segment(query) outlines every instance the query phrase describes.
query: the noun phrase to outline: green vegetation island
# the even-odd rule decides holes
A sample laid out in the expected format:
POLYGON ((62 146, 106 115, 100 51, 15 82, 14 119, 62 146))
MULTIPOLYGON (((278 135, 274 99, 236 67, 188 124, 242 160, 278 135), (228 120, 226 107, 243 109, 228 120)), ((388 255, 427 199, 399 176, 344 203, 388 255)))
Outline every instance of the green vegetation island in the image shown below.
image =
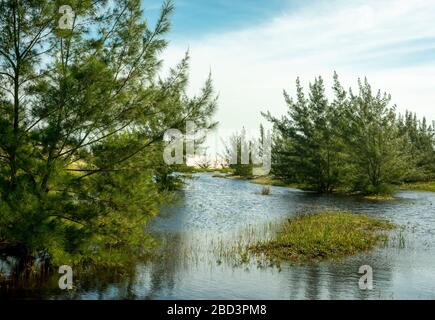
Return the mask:
POLYGON ((349 256, 372 249, 376 246, 388 240, 387 235, 380 232, 395 229, 396 226, 390 222, 365 215, 346 212, 321 212, 321 213, 301 215, 288 220, 282 227, 274 239, 265 242, 261 242, 251 246, 249 250, 255 254, 263 254, 273 262, 288 261, 308 261, 330 259, 338 259, 349 256))

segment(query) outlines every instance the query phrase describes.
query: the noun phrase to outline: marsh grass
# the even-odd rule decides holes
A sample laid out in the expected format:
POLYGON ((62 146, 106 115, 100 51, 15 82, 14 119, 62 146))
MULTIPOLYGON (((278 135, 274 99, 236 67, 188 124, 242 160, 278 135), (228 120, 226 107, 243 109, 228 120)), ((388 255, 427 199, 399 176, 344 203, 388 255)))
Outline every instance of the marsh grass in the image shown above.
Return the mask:
POLYGON ((234 170, 230 168, 189 168, 188 170, 192 173, 216 173, 231 174, 235 171, 234 170))
POLYGON ((377 201, 388 201, 396 199, 391 195, 367 195, 362 197, 366 200, 377 201))
POLYGON ((205 263, 212 269, 216 267, 223 268, 267 268, 271 267, 280 269, 282 261, 297 264, 312 260, 339 258, 373 248, 375 245, 402 248, 404 241, 403 233, 394 232, 386 234, 383 230, 392 229, 396 226, 384 220, 379 220, 360 214, 333 212, 330 207, 323 208, 316 208, 316 212, 325 212, 327 213, 297 216, 290 218, 273 218, 265 223, 258 223, 252 222, 237 228, 215 232, 192 231, 173 235, 163 234, 158 239, 160 250, 152 260, 160 262, 170 268, 174 264, 187 270, 192 266, 198 267, 201 263, 205 263), (285 232, 297 233, 286 238, 285 232))
POLYGON ((264 195, 270 195, 272 192, 272 190, 270 186, 263 186, 262 191, 261 189, 261 194, 264 195))
POLYGON ((259 176, 249 180, 251 181, 249 182, 256 184, 274 186, 283 187, 298 188, 299 186, 295 184, 287 184, 283 181, 278 179, 271 176, 259 176))
POLYGON ((399 234, 398 239, 399 237, 399 248, 403 248, 402 249, 406 247, 406 241, 403 233, 402 230, 399 234))
POLYGON ((370 217, 366 215, 346 212, 326 212, 315 214, 307 214, 289 219, 277 233, 273 239, 266 241, 262 241, 250 246, 249 250, 256 255, 262 255, 271 261, 302 261, 332 259, 337 259, 352 255, 369 250, 380 244, 385 243, 388 238, 384 231, 392 229, 397 226, 387 221, 370 217))
POLYGON ((430 181, 426 182, 418 182, 405 184, 401 185, 401 189, 404 190, 415 190, 422 191, 435 192, 435 181, 430 181))

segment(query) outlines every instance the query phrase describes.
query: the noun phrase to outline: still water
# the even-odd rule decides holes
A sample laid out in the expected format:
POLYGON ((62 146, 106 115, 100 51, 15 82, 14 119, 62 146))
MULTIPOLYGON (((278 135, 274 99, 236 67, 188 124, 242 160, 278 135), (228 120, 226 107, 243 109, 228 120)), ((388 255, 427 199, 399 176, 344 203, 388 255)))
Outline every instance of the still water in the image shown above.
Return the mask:
POLYGON ((396 199, 389 201, 369 201, 356 197, 324 196, 281 187, 272 187, 272 194, 267 196, 260 195, 262 187, 245 181, 215 178, 210 174, 196 174, 180 195, 180 201, 170 207, 163 208, 161 214, 148 228, 161 243, 158 256, 145 263, 138 264, 132 275, 108 282, 107 275, 95 275, 92 281, 75 284, 77 289, 67 293, 56 288, 57 282, 26 290, 8 292, 19 298, 126 299, 431 299, 435 298, 435 193, 410 191, 402 191, 396 194, 396 199), (350 210, 388 219, 403 226, 405 230, 392 232, 389 245, 339 261, 293 264, 283 264, 278 268, 259 264, 255 258, 240 264, 235 247, 270 236, 280 221, 299 213, 325 210, 350 210), (361 291, 358 286, 358 268, 363 265, 370 265, 373 269, 374 288, 370 291, 361 291))

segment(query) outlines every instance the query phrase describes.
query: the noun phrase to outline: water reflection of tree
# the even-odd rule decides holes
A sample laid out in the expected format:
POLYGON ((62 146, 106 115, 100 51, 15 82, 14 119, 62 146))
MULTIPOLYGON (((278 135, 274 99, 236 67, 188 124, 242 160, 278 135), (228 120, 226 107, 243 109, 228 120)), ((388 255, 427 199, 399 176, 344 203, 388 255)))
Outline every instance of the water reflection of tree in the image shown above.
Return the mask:
POLYGON ((148 269, 150 281, 149 290, 145 297, 147 299, 157 298, 162 296, 170 296, 177 282, 178 273, 185 267, 185 254, 186 250, 185 246, 186 242, 186 235, 182 233, 176 234, 165 234, 161 239, 161 245, 156 256, 146 267, 148 269))
POLYGON ((321 299, 373 299, 384 298, 387 293, 392 291, 392 265, 391 261, 386 261, 387 257, 381 253, 382 250, 369 254, 365 254, 355 257, 350 258, 341 262, 323 262, 292 266, 287 266, 282 273, 287 279, 288 283, 290 299, 308 299, 312 300, 321 299), (373 274, 374 290, 362 290, 359 288, 358 281, 361 276, 358 272, 360 266, 369 264, 373 269, 373 274))

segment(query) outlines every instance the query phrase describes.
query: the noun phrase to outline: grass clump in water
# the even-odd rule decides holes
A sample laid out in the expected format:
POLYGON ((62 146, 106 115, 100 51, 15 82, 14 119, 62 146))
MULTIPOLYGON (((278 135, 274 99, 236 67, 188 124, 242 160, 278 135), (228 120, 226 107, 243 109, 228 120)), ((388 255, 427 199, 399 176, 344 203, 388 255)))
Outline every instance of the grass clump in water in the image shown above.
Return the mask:
POLYGON ((366 215, 346 212, 326 212, 321 213, 298 216, 287 221, 275 238, 269 241, 258 243, 250 247, 250 251, 255 254, 264 254, 266 258, 274 262, 284 261, 282 260, 301 261, 331 259, 336 259, 366 251, 387 240, 387 236, 381 231, 393 229, 397 226, 387 221, 370 217, 366 215))
POLYGON ((263 186, 261 193, 263 195, 270 195, 272 192, 272 190, 270 186, 263 186))
POLYGON ((277 178, 270 176, 258 176, 260 177, 255 177, 249 181, 251 182, 251 183, 263 185, 268 185, 272 186, 285 187, 298 188, 299 186, 295 184, 288 184, 281 180, 277 178))

